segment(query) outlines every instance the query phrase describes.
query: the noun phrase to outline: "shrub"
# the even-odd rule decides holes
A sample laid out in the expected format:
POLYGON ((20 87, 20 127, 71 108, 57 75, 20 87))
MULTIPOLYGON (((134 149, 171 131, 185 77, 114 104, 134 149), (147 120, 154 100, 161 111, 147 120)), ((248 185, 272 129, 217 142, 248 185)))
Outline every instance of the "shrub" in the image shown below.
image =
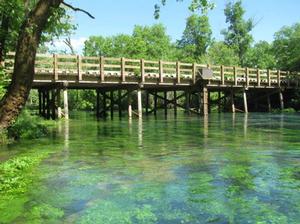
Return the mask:
POLYGON ((33 139, 46 136, 49 133, 47 127, 43 122, 42 118, 40 118, 36 116, 30 115, 29 111, 24 110, 18 118, 16 122, 9 128, 8 129, 8 135, 10 138, 17 139, 33 139))

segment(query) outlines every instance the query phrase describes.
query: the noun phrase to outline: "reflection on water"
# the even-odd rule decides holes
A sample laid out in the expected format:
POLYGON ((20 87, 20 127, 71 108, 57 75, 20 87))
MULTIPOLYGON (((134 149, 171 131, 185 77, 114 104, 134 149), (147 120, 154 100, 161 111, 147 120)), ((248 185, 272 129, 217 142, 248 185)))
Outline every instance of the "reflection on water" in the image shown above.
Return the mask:
MULTIPOLYGON (((299 115, 255 114, 213 114, 203 118, 178 115, 176 119, 160 117, 156 118, 150 116, 143 119, 97 121, 85 114, 80 114, 70 121, 60 121, 55 139, 49 140, 47 148, 53 147, 53 152, 34 173, 34 182, 26 194, 28 198, 22 205, 19 216, 12 223, 86 223, 291 223, 300 223, 300 119, 299 115)), ((22 147, 20 142, 15 148, 22 147)))

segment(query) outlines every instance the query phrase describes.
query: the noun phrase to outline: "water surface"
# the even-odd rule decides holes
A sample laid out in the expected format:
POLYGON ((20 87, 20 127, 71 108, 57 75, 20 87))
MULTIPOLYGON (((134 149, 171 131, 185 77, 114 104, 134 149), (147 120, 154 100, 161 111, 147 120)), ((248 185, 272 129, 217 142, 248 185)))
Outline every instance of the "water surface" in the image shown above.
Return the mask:
MULTIPOLYGON (((32 174, 33 181, 28 190, 20 199, 21 203, 14 211, 17 215, 10 223, 189 223, 300 223, 300 116, 296 114, 220 114, 213 114, 207 119, 182 115, 174 119, 171 115, 167 120, 163 117, 149 117, 139 121, 134 119, 130 122, 126 119, 102 120, 97 122, 90 114, 79 114, 69 121, 60 121, 49 138, 32 141, 24 141, 9 147, 0 153, 2 160, 13 157, 16 151, 23 151, 28 149, 51 150, 49 155, 32 174)), ((5 223, 0 216, 0 223, 5 223)))

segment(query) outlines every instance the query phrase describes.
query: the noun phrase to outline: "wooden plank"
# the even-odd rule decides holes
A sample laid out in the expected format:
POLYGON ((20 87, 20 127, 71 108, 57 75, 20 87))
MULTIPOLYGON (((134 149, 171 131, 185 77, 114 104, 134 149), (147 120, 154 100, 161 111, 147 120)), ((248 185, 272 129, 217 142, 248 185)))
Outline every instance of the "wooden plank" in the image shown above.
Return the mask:
POLYGON ((256 74, 257 78, 256 76, 257 80, 257 86, 260 86, 261 81, 260 74, 260 69, 257 69, 256 74))
POLYGON ((224 85, 225 83, 224 70, 224 66, 222 65, 220 66, 221 80, 221 84, 224 85))
POLYGON ((145 61, 146 60, 142 59, 140 61, 140 70, 142 82, 143 84, 145 81, 145 61))
POLYGON ((233 68, 234 81, 234 85, 237 85, 237 68, 235 65, 233 68))
POLYGON ((117 68, 121 69, 121 65, 119 63, 118 65, 114 64, 104 64, 104 68, 117 68))
POLYGON ((121 65, 120 63, 121 71, 121 81, 123 82, 127 81, 125 79, 125 62, 126 62, 124 57, 122 57, 121 60, 121 65))
POLYGON ((245 70, 246 76, 246 86, 249 86, 249 70, 247 66, 245 70))
POLYGON ((147 70, 154 70, 158 71, 159 69, 159 67, 153 67, 145 66, 144 69, 147 70))
POLYGON ((267 71, 267 78, 268 86, 271 86, 271 76, 269 68, 267 71))
POLYGON ((100 64, 99 66, 99 63, 95 64, 97 63, 94 64, 90 63, 82 63, 81 61, 81 66, 84 67, 92 67, 99 68, 100 64))
POLYGON ((162 83, 163 83, 163 61, 160 60, 159 63, 159 82, 162 83))
POLYGON ((196 82, 196 74, 197 70, 196 65, 197 64, 193 63, 192 76, 192 81, 194 85, 196 82))
POLYGON ((82 81, 82 77, 81 66, 81 56, 79 55, 77 55, 77 67, 78 81, 82 81))
POLYGON ((187 72, 192 73, 192 68, 190 69, 185 69, 181 68, 180 70, 183 72, 187 72))
POLYGON ((105 61, 103 56, 101 56, 100 59, 100 66, 99 64, 100 70, 100 81, 103 82, 104 82, 105 75, 104 70, 105 61))
POLYGON ((58 68, 57 61, 57 56, 55 53, 53 56, 53 68, 54 80, 58 80, 58 71, 57 66, 58 68))
POLYGON ((277 72, 277 83, 280 88, 281 85, 281 73, 279 69, 277 72))
POLYGON ((181 71, 180 68, 181 64, 178 60, 176 63, 176 79, 178 84, 180 84, 181 80, 180 79, 180 75, 181 71))

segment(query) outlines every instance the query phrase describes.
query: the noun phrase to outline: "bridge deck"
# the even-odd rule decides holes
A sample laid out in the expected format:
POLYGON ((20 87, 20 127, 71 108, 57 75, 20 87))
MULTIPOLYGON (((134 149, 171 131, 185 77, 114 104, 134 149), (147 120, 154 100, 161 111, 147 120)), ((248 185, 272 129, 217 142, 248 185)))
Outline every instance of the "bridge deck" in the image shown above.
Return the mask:
MULTIPOLYGON (((282 88, 299 88, 300 73, 284 71, 234 67, 207 65, 192 63, 171 62, 163 61, 152 61, 141 59, 112 58, 102 57, 86 57, 75 55, 55 55, 37 54, 34 83, 32 87, 37 88, 57 84, 68 83, 68 88, 99 88, 103 87, 126 88, 133 86, 138 86, 145 89, 150 88, 174 88, 178 89, 191 88, 198 82, 203 82, 209 88, 282 88), (200 72, 204 68, 210 68, 213 72, 212 78, 208 80, 202 80, 200 72)), ((14 53, 9 53, 5 61, 5 65, 7 72, 11 73, 13 69, 14 53)))

